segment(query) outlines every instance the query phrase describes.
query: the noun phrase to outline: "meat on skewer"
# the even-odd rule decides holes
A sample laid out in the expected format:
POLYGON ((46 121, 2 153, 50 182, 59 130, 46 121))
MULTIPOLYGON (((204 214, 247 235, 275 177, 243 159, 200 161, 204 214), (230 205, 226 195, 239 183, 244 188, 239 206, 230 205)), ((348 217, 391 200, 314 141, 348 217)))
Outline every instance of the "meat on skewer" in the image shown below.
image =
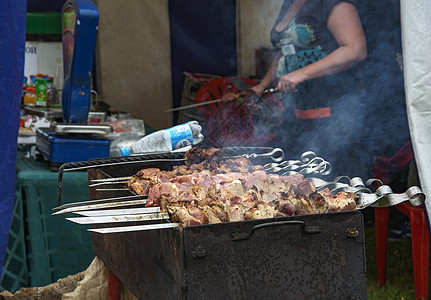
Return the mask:
POLYGON ((180 223, 180 227, 203 224, 208 224, 298 215, 333 212, 355 209, 358 196, 352 193, 342 192, 333 195, 330 190, 316 191, 315 185, 300 174, 285 176, 266 173, 262 166, 254 166, 245 156, 237 159, 223 160, 219 150, 210 149, 207 153, 203 150, 194 150, 185 155, 197 163, 176 167, 171 171, 164 171, 154 168, 141 170, 130 179, 127 186, 137 194, 148 194, 148 200, 146 206, 160 206, 161 211, 169 213, 171 221, 180 223))
POLYGON ((225 94, 222 95, 222 100, 226 103, 232 103, 237 105, 242 103, 248 99, 246 98, 252 97, 250 96, 255 95, 254 93, 248 90, 237 93, 229 92, 225 94))

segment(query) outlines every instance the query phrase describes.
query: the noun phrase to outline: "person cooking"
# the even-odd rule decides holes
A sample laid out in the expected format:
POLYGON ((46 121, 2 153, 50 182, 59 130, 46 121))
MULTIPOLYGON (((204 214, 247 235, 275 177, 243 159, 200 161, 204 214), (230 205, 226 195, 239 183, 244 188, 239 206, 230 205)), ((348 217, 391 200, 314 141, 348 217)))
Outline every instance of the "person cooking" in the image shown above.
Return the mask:
POLYGON ((286 145, 286 154, 292 157, 297 156, 306 151, 312 151, 330 162, 333 167, 332 175, 367 176, 369 157, 363 157, 367 152, 362 143, 361 128, 363 124, 365 105, 362 99, 365 95, 359 64, 366 58, 367 50, 366 40, 354 0, 284 0, 280 13, 271 31, 271 41, 276 50, 276 55, 267 73, 259 84, 250 89, 259 96, 264 90, 274 86, 283 93, 283 100, 287 111, 292 112, 286 116, 281 126, 277 142, 286 145))

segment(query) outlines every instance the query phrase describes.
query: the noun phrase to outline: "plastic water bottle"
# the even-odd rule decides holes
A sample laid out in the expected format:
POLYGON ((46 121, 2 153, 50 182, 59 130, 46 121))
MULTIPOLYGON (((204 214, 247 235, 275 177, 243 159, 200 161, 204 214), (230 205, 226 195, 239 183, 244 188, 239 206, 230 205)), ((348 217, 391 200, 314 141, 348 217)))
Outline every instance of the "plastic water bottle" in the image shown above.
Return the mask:
POLYGON ((57 90, 54 84, 54 78, 50 76, 46 79, 46 99, 49 106, 50 107, 60 107, 59 103, 58 98, 57 90))
POLYGON ((141 139, 129 146, 121 148, 121 154, 124 156, 128 156, 131 154, 154 153, 161 152, 168 152, 188 146, 200 143, 204 137, 201 132, 202 128, 197 121, 189 121, 189 122, 166 129, 157 131, 145 136, 141 139))

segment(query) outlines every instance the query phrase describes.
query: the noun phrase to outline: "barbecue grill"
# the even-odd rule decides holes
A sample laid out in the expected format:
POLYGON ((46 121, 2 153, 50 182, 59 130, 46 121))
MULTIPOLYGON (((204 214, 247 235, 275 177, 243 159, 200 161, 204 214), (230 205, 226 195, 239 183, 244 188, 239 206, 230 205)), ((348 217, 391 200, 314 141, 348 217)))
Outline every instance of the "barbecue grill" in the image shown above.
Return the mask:
MULTIPOLYGON (((271 299, 279 298, 284 299, 367 299, 363 218, 359 210, 350 211, 203 225, 186 227, 181 230, 170 228, 102 234, 92 233, 93 251, 138 299, 246 299, 250 298, 271 299)), ((129 176, 144 168, 159 168, 166 171, 185 162, 182 153, 166 154, 90 161, 63 165, 59 173, 59 190, 61 195, 62 171, 87 168, 90 183, 105 179, 129 176)), ((90 186, 90 201, 100 201, 106 207, 114 203, 106 199, 119 201, 120 197, 131 197, 131 191, 121 189, 90 186)), ((391 205, 391 201, 423 201, 421 192, 415 190, 403 195, 393 195, 388 190, 379 194, 368 194, 362 201, 372 200, 367 205, 380 201, 385 205, 391 205)), ((157 227, 172 224, 164 219, 141 221, 92 225, 92 230, 108 230, 140 225, 157 227)), ((268 156, 251 155, 265 153, 273 149, 259 148, 234 147, 223 151, 229 155, 248 154, 255 164, 264 164, 268 162, 268 156)), ((339 188, 344 184, 338 179, 334 182, 324 184, 339 188)), ((276 162, 284 172, 290 164, 282 162, 276 162)), ((323 162, 312 166, 321 168, 327 165, 323 162)), ((304 158, 305 165, 309 164, 312 159, 304 158)), ((357 185, 347 186, 359 190, 357 185)), ((317 179, 318 184, 322 184, 322 179, 317 179)), ((273 162, 268 166, 275 167, 273 162)))
POLYGON ((269 220, 246 221, 185 227, 182 231, 169 229, 110 234, 109 235, 93 234, 93 251, 138 299, 347 299, 366 299, 366 273, 362 217, 359 211, 280 218, 269 220))

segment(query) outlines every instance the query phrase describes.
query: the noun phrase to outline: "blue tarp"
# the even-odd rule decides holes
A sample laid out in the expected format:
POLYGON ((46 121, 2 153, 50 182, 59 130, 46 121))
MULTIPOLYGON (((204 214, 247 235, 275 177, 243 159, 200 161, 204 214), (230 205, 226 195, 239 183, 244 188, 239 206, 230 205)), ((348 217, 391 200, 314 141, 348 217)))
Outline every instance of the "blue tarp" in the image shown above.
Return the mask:
POLYGON ((22 90, 24 69, 25 36, 26 14, 26 0, 0 0, 0 112, 0 138, 2 150, 0 157, 0 275, 2 271, 5 255, 15 194, 16 172, 17 138, 19 127, 19 114, 22 90))

